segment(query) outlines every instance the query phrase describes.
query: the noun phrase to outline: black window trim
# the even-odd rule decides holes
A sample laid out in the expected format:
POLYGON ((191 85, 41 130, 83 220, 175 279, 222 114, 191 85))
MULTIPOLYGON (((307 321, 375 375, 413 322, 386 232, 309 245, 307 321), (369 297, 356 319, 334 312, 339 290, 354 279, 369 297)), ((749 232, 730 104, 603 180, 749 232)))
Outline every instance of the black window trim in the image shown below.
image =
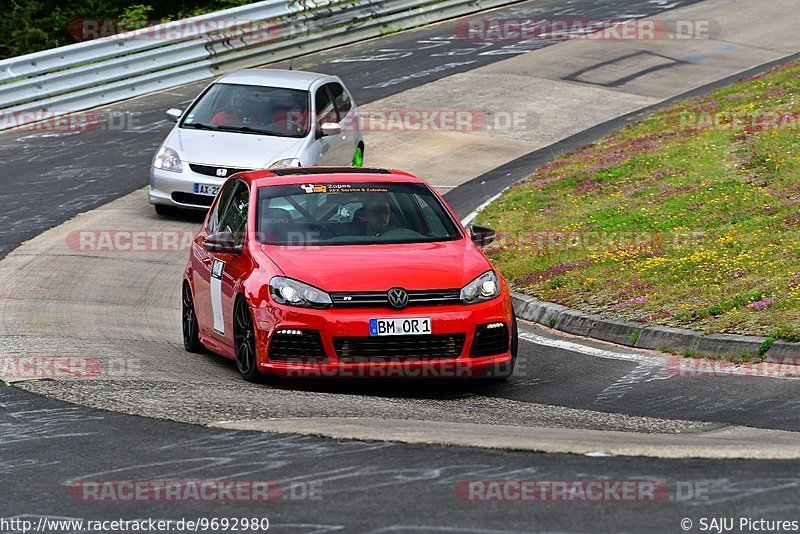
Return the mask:
MULTIPOLYGON (((404 181, 402 182, 386 182, 390 184, 408 184, 421 185, 428 189, 435 201, 444 212, 455 228, 456 235, 449 239, 416 241, 411 243, 445 242, 462 240, 469 236, 462 231, 462 226, 460 222, 451 211, 451 210, 429 184, 422 182, 404 181)), ((266 185, 255 189, 256 217, 260 217, 261 204, 260 200, 260 189, 269 189, 273 187, 283 187, 281 186, 272 186, 266 185)), ((388 241, 380 244, 404 244, 409 242, 402 241, 396 242, 388 241)), ((342 244, 331 243, 320 246, 336 246, 342 244)), ((256 227, 256 236, 259 236, 260 228, 256 227)), ((288 186, 295 184, 284 184, 288 186)))
MULTIPOLYGON (((247 219, 249 214, 249 209, 252 198, 250 189, 247 183, 243 180, 239 178, 235 178, 225 182, 222 187, 232 184, 231 186, 233 190, 227 204, 222 212, 222 214, 218 219, 218 224, 221 224, 227 215, 231 207, 233 199, 235 195, 237 186, 242 185, 247 190, 248 196, 248 206, 247 213, 245 217, 247 219)), ((216 233, 224 230, 218 228, 214 230, 208 227, 209 233, 216 233)), ((247 220, 245 224, 245 239, 242 241, 246 241, 247 229, 247 220)), ((222 192, 220 191, 220 196, 222 192)))
POLYGON ((321 127, 323 123, 320 118, 319 110, 317 108, 317 93, 323 89, 327 95, 329 100, 333 107, 333 112, 336 118, 336 122, 339 122, 339 113, 336 106, 335 100, 329 86, 331 82, 327 82, 318 87, 314 92, 314 117, 316 124, 316 129, 318 133, 321 133, 321 127))

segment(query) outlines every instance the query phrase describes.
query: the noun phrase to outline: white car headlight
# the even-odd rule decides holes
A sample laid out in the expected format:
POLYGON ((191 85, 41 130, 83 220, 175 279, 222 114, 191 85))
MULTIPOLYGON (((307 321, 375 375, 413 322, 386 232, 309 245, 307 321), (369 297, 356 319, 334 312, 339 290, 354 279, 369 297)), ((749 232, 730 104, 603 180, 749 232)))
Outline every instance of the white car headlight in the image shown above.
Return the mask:
POLYGON ((300 167, 302 162, 297 158, 287 158, 276 161, 271 166, 270 164, 269 169, 275 169, 291 167, 300 167))
POLYGON ((461 289, 460 298, 465 304, 472 304, 485 301, 490 300, 500 295, 500 286, 498 278, 494 271, 490 270, 482 274, 466 285, 461 289))
POLYGON ((161 147, 155 157, 153 163, 155 168, 178 173, 182 172, 183 166, 180 158, 176 151, 167 147, 161 147))
POLYGON ((292 279, 278 276, 271 279, 269 284, 271 297, 280 304, 302 307, 319 308, 329 307, 332 303, 330 296, 322 290, 308 284, 292 279))

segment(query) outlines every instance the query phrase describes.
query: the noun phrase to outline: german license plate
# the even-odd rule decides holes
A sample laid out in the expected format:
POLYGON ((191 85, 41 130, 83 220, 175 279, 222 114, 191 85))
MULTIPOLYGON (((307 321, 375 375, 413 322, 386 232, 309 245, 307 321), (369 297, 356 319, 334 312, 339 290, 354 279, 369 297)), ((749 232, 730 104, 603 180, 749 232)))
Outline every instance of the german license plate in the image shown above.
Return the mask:
POLYGON ((216 196, 221 186, 215 185, 204 184, 194 183, 194 191, 196 194, 208 196, 216 196))
POLYGON ((378 318, 369 320, 370 336, 412 335, 426 335, 431 334, 431 318, 395 318, 385 319, 378 318))

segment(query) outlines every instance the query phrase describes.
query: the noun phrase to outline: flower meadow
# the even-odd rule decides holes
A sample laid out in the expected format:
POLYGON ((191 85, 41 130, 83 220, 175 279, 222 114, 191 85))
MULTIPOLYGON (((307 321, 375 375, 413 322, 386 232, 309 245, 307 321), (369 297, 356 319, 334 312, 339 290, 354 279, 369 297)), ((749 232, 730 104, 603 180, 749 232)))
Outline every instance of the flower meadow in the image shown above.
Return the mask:
POLYGON ((715 92, 672 105, 629 125, 598 142, 556 158, 508 190, 479 215, 478 223, 495 228, 499 238, 484 250, 517 291, 588 312, 654 324, 693 328, 709 333, 723 332, 766 336, 771 339, 800 340, 800 64, 793 62, 715 92))

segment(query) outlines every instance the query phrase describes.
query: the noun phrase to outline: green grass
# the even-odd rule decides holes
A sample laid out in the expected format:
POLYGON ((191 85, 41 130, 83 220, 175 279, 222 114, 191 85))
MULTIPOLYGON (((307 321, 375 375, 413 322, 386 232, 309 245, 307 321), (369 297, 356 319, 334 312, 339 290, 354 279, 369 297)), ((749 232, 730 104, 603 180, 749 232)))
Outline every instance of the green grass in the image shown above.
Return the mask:
POLYGON ((557 158, 508 190, 479 216, 478 223, 496 228, 499 238, 486 252, 517 291, 582 310, 648 323, 800 341, 800 64, 792 63, 712 93, 674 105, 614 133, 599 142, 557 158))

